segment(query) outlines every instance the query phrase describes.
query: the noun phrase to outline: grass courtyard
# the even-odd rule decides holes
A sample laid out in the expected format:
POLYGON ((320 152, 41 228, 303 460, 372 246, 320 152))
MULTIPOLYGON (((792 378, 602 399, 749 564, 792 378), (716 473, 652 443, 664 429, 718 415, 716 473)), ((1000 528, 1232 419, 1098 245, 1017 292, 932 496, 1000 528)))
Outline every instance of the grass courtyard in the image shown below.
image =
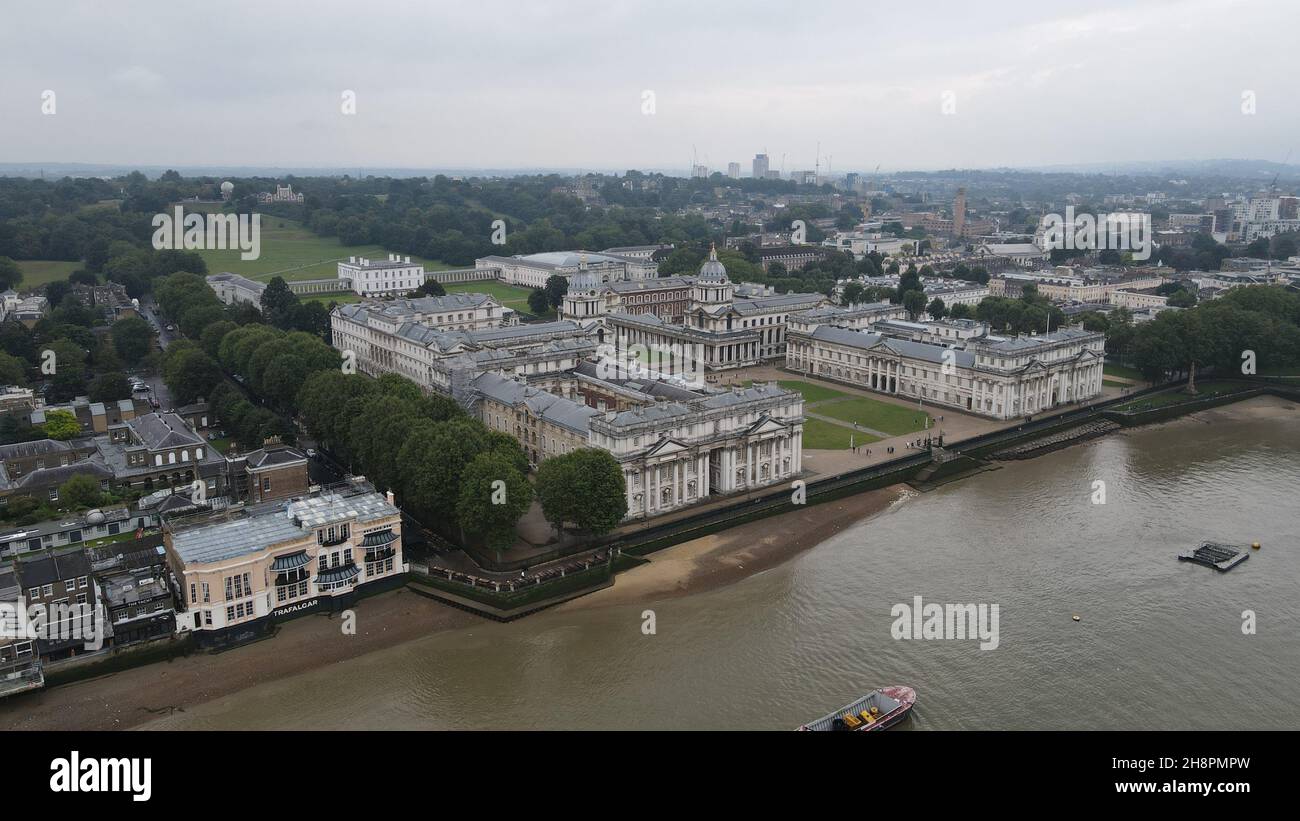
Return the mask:
POLYGON ((812 449, 839 450, 849 449, 853 445, 872 444, 881 438, 853 428, 855 422, 863 428, 895 436, 925 430, 927 422, 934 427, 933 419, 925 412, 914 408, 847 393, 825 384, 803 380, 777 380, 782 388, 802 393, 805 401, 804 447, 812 449), (830 419, 815 418, 812 414, 830 419))
POLYGON ((933 421, 927 412, 913 407, 897 405, 865 397, 853 398, 816 403, 809 409, 814 413, 889 434, 895 436, 926 429, 927 424, 933 428, 933 421))
POLYGON ((854 431, 850 428, 807 416, 804 421, 802 446, 807 449, 832 450, 846 450, 853 446, 867 445, 880 440, 860 431, 854 431))

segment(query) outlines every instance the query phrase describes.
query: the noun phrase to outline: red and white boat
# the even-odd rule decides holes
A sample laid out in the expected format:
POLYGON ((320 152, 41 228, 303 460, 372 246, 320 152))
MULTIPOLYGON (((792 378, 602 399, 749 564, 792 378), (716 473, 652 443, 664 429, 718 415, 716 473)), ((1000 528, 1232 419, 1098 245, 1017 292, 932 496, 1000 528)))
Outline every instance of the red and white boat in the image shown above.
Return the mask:
POLYGON ((866 731, 883 730, 903 720, 913 708, 916 698, 915 689, 904 686, 886 686, 873 691, 851 703, 815 721, 799 726, 798 731, 866 731))

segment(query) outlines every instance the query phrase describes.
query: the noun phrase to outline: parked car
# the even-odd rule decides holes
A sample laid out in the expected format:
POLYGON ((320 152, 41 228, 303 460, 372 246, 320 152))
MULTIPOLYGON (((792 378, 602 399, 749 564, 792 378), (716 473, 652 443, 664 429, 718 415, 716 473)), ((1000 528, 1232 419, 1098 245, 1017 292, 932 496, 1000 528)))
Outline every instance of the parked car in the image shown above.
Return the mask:
POLYGON ((305 452, 309 458, 315 458, 318 452, 313 448, 307 448, 305 452))

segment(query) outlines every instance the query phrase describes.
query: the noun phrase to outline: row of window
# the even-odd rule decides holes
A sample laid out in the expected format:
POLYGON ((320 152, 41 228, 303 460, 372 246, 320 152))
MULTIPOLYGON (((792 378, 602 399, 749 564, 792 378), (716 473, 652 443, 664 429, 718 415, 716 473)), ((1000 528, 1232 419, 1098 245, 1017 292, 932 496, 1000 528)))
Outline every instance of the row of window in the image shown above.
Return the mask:
MULTIPOLYGON (((74 579, 69 579, 62 582, 64 593, 70 593, 74 590, 87 588, 89 584, 89 580, 88 576, 81 576, 74 579)), ((28 593, 28 600, 34 600, 42 598, 47 598, 53 595, 53 584, 46 584, 42 586, 29 588, 28 593)))

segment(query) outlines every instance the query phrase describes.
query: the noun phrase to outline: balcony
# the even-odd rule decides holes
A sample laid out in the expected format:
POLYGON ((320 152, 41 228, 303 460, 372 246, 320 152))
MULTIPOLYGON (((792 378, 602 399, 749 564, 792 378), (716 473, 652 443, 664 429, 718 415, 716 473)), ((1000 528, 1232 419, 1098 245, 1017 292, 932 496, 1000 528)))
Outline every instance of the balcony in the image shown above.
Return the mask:
POLYGON ((29 658, 0 662, 0 698, 26 691, 44 687, 43 666, 39 659, 29 658))

